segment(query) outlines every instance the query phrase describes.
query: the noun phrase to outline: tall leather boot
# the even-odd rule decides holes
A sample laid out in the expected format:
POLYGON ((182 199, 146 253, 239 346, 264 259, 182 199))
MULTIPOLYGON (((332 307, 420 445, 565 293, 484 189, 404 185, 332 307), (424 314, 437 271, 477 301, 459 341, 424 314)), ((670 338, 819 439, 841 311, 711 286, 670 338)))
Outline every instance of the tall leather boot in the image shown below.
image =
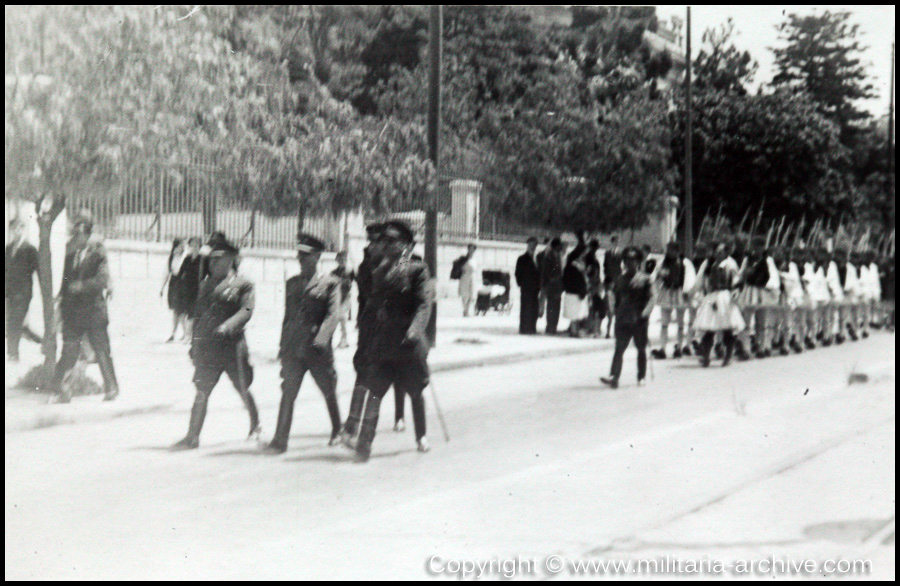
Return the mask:
POLYGON ((358 431, 362 416, 363 409, 366 402, 367 389, 360 385, 356 385, 353 390, 348 417, 343 428, 343 433, 347 438, 355 436, 358 431))
POLYGON ((104 401, 112 401, 118 396, 119 390, 111 355, 105 352, 96 352, 96 358, 104 383, 104 390, 105 392, 104 401))
POLYGON ((268 446, 269 450, 275 452, 282 453, 286 451, 291 427, 295 400, 295 397, 291 397, 283 393, 280 405, 275 433, 273 438, 268 446))
POLYGON ((338 444, 341 428, 341 421, 339 407, 336 394, 333 390, 324 396, 332 426, 332 431, 329 443, 332 446, 338 444))
POLYGON ((364 463, 368 461, 371 451, 371 446, 375 436, 379 415, 381 399, 369 392, 359 433, 356 449, 355 461, 359 463, 364 463))
POLYGON ((248 439, 255 435, 259 435, 261 431, 257 406, 253 397, 249 390, 245 390, 241 395, 249 414, 250 424, 250 430, 248 434, 248 439))
POLYGON ((418 394, 410 394, 412 406, 413 417, 415 433, 417 442, 426 436, 427 425, 426 422, 426 415, 425 398, 423 392, 420 391, 418 394))
POLYGON ((198 390, 191 412, 188 434, 180 441, 171 447, 174 450, 181 450, 196 449, 199 445, 199 437, 205 418, 207 410, 208 396, 198 390))

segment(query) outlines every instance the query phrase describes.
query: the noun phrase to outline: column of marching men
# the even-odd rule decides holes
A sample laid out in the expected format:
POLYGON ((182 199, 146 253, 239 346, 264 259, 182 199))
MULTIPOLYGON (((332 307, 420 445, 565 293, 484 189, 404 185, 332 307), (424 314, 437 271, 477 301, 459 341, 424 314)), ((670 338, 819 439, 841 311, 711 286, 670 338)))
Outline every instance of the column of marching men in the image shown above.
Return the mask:
POLYGON ((740 360, 763 359, 778 355, 784 356, 868 337, 871 329, 894 328, 894 258, 879 258, 872 250, 851 252, 842 246, 833 251, 800 247, 767 247, 763 239, 752 239, 747 246, 730 241, 698 245, 695 258, 685 258, 673 242, 667 248, 665 257, 651 276, 661 313, 660 345, 650 354, 657 359, 668 358, 670 325, 674 318, 677 329, 677 339, 671 356, 675 358, 697 354, 703 366, 710 365, 713 354, 727 366, 734 357, 740 360))

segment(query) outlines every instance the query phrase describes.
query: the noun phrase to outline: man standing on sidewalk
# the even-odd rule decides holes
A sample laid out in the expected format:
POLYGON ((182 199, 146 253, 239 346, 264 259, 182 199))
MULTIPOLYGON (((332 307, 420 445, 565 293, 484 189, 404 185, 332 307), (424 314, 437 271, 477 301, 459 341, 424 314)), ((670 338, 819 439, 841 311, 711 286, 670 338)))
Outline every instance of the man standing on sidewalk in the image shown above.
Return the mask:
POLYGON ((192 343, 190 353, 195 369, 193 380, 196 388, 196 395, 190 418, 187 436, 172 447, 176 450, 196 449, 199 444, 199 437, 206 415, 209 397, 224 371, 232 382, 249 412, 250 420, 249 438, 260 433, 259 417, 255 401, 249 389, 253 379, 253 369, 249 362, 249 351, 245 340, 244 329, 252 315, 254 307, 254 290, 251 282, 237 274, 236 260, 239 250, 223 238, 217 238, 209 244, 208 276, 201 284, 196 307, 197 318, 192 333, 192 343))
POLYGON ((290 432, 295 401, 305 375, 308 370, 324 396, 332 425, 330 445, 337 445, 341 422, 336 394, 337 380, 332 347, 332 336, 340 318, 339 313, 343 309, 340 297, 340 281, 334 275, 318 276, 317 267, 324 245, 320 240, 308 235, 300 235, 296 247, 301 268, 301 273, 287 281, 285 310, 280 343, 279 357, 281 361, 282 395, 275 434, 269 445, 271 451, 279 453, 286 451, 290 432))
POLYGON ((547 322, 545 332, 547 334, 556 335, 560 314, 563 290, 563 261, 565 257, 565 246, 559 237, 555 237, 551 242, 549 251, 544 256, 541 268, 541 290, 544 294, 546 301, 547 322))
POLYGON ((622 258, 619 252, 618 244, 618 240, 616 236, 612 236, 610 240, 610 249, 605 252, 603 261, 604 279, 604 283, 608 305, 607 317, 608 317, 606 338, 610 338, 613 321, 615 317, 615 294, 614 290, 616 281, 622 272, 621 266, 622 262, 622 258))
POLYGON ((616 302, 615 311, 615 326, 616 346, 609 377, 601 378, 601 382, 614 389, 618 388, 623 362, 623 354, 633 339, 638 352, 638 385, 643 386, 646 378, 649 319, 655 303, 653 289, 649 276, 639 272, 643 259, 639 250, 635 248, 628 248, 623 255, 625 270, 615 282, 614 289, 616 302))
POLYGON ((24 324, 33 293, 33 277, 38 269, 38 252, 25 238, 25 226, 22 220, 16 216, 9 224, 12 240, 5 248, 5 287, 7 354, 10 361, 19 362, 19 343, 22 335, 40 344, 42 340, 29 330, 24 324))
POLYGON ((402 221, 392 221, 385 224, 380 238, 384 259, 373 275, 373 291, 369 309, 372 313, 371 336, 366 343, 363 386, 369 390, 356 445, 356 460, 361 463, 368 460, 378 421, 381 401, 391 386, 411 398, 418 451, 426 452, 429 448, 426 436, 425 405, 423 392, 429 383, 430 374, 427 362, 429 346, 425 331, 429 320, 434 299, 434 286, 426 264, 410 257, 414 238, 412 230, 402 221))
POLYGON ((67 403, 71 401, 71 391, 63 387, 62 382, 65 376, 75 365, 81 352, 81 342, 85 335, 94 352, 104 382, 105 400, 110 401, 117 397, 119 390, 111 355, 111 347, 107 329, 108 323, 107 296, 110 282, 107 256, 102 242, 92 236, 93 220, 86 212, 76 217, 72 226, 72 235, 67 247, 60 292, 60 309, 62 321, 63 347, 51 387, 56 394, 58 402, 67 403))
POLYGON ((537 240, 534 236, 527 239, 527 248, 525 253, 518 258, 515 271, 516 282, 521 291, 520 304, 520 317, 519 334, 535 334, 539 310, 540 274, 535 258, 535 253, 537 245, 537 240))

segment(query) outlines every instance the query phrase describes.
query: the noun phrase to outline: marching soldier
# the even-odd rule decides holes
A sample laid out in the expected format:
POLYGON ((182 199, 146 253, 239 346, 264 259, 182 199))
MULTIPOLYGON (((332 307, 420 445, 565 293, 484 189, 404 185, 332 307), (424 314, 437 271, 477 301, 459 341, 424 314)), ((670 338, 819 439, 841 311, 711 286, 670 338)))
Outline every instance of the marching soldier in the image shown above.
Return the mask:
POLYGON ((665 256, 657 272, 658 294, 657 302, 661 311, 660 348, 650 353, 654 358, 665 359, 669 336, 669 327, 674 311, 677 330, 677 341, 673 354, 673 358, 678 359, 682 356, 684 347, 685 313, 688 307, 688 293, 693 287, 696 276, 692 262, 680 254, 678 243, 671 242, 667 244, 665 256))
POLYGON ((369 243, 365 250, 363 263, 359 267, 357 285, 359 290, 360 302, 359 312, 357 318, 359 333, 356 351, 353 358, 353 363, 356 375, 348 416, 342 431, 342 442, 349 443, 357 434, 362 417, 362 412, 366 401, 367 389, 364 385, 365 361, 368 349, 368 342, 371 336, 374 321, 373 317, 375 312, 363 300, 368 300, 371 293, 373 271, 378 268, 383 259, 380 238, 384 225, 379 223, 369 225, 366 229, 369 243))
POLYGON ((809 299, 809 310, 807 314, 806 336, 804 342, 807 349, 812 350, 817 347, 817 342, 824 338, 824 324, 823 326, 825 307, 829 300, 828 288, 824 278, 824 273, 818 268, 814 252, 810 249, 806 249, 801 253, 804 264, 803 283, 809 299))
POLYGON ((808 295, 804 289, 801 275, 792 250, 779 249, 779 258, 776 263, 780 260, 779 268, 781 272, 782 294, 782 354, 786 354, 789 348, 797 353, 802 353, 804 349, 803 344, 806 337, 806 326, 808 322, 808 317, 807 313, 809 305, 808 295))
MULTIPOLYGON (((766 358, 771 356, 771 347, 775 313, 777 309, 780 284, 774 262, 762 242, 753 241, 741 271, 743 287, 737 298, 737 304, 741 309, 743 318, 749 329, 749 322, 753 319, 756 337, 756 354, 758 358, 766 358)), ((743 359, 749 339, 749 333, 741 335, 739 351, 743 359)))
POLYGON ((885 257, 882 262, 882 267, 880 272, 881 278, 881 287, 883 303, 883 309, 885 313, 885 326, 892 332, 895 327, 895 258, 893 254, 889 257, 885 257))
POLYGON ((732 358, 736 340, 735 335, 740 333, 746 326, 740 310, 733 301, 732 291, 739 278, 739 269, 737 263, 729 254, 729 247, 725 244, 719 244, 715 249, 715 257, 706 262, 701 272, 705 281, 704 287, 707 292, 698 309, 694 328, 702 334, 699 352, 701 366, 708 367, 711 362, 711 353, 716 335, 721 334, 724 346, 723 359, 723 367, 728 366, 732 358))
POLYGON ((870 298, 869 307, 869 317, 870 327, 880 330, 884 322, 882 310, 882 297, 883 293, 881 285, 881 276, 876 253, 871 249, 867 254, 868 269, 867 273, 868 277, 870 298))
POLYGON ((190 354, 195 368, 193 380, 196 388, 196 394, 187 435, 172 447, 176 450, 196 449, 199 444, 199 436, 205 419, 209 397, 223 372, 229 377, 241 397, 250 415, 250 431, 248 437, 259 436, 260 428, 257 407, 249 388, 253 379, 253 369, 249 362, 249 351, 245 340, 244 329, 252 315, 254 307, 254 291, 252 283, 237 273, 236 262, 239 250, 223 238, 217 238, 208 243, 208 275, 201 284, 196 306, 197 316, 193 330, 190 354))
POLYGON ((107 295, 110 285, 107 256, 103 243, 92 237, 93 220, 87 212, 76 217, 72 226, 72 235, 67 247, 60 293, 60 308, 62 319, 63 347, 51 386, 52 390, 57 393, 57 402, 68 403, 71 399, 71 392, 62 385, 63 378, 75 365, 81 352, 81 341, 86 336, 95 354, 103 380, 106 401, 114 400, 120 393, 111 356, 111 347, 107 329, 108 323, 107 295))
POLYGON ((384 259, 373 275, 373 289, 368 310, 372 312, 371 337, 367 340, 364 361, 363 386, 369 390, 358 437, 355 447, 357 462, 368 461, 376 431, 381 401, 392 385, 399 391, 411 398, 418 451, 425 452, 429 450, 426 434, 425 407, 423 392, 429 383, 429 370, 427 362, 429 344, 425 333, 434 299, 434 289, 427 266, 423 262, 409 258, 414 238, 412 230, 402 221, 390 221, 385 224, 380 237, 384 259))
POLYGON ((699 305, 706 292, 704 291, 705 273, 712 262, 712 253, 706 243, 698 243, 692 264, 696 271, 696 276, 693 285, 689 290, 686 286, 688 299, 687 318, 687 333, 682 354, 687 357, 699 350, 699 342, 696 338, 694 326, 699 305))
POLYGON ((869 270, 865 252, 854 252, 851 258, 857 278, 855 293, 856 300, 854 309, 853 320, 854 326, 857 330, 859 336, 864 339, 869 337, 869 315, 870 301, 873 293, 871 289, 871 281, 868 274, 869 270))
POLYGON ((852 295, 855 290, 855 280, 852 275, 848 275, 848 257, 846 249, 838 249, 832 256, 827 275, 830 288, 835 301, 838 324, 835 342, 840 345, 849 338, 855 339, 855 332, 850 326, 853 301, 852 295))
POLYGON ((271 452, 280 453, 286 452, 291 426, 295 401, 307 371, 311 374, 324 397, 332 425, 330 445, 338 444, 341 423, 336 393, 337 381, 332 344, 332 336, 340 319, 341 303, 340 280, 332 275, 319 275, 317 269, 321 254, 325 247, 321 241, 309 235, 300 235, 296 246, 301 273, 287 281, 285 309, 280 342, 279 357, 281 361, 282 395, 275 434, 268 447, 271 452))

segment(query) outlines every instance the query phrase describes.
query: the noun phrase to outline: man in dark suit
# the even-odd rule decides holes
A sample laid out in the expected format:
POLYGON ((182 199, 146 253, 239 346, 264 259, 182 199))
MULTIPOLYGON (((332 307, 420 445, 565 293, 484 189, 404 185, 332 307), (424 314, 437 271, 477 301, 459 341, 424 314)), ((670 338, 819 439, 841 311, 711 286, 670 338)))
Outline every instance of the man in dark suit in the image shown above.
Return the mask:
POLYGON ((541 268, 541 290, 544 294, 547 305, 547 321, 545 333, 550 334, 556 334, 560 313, 563 289, 563 263, 565 256, 565 246, 559 237, 555 237, 551 242, 549 251, 544 256, 541 268))
POLYGON ((610 248, 605 252, 603 261, 604 277, 604 285, 606 289, 608 308, 607 315, 608 319, 607 328, 607 339, 611 336, 612 325, 615 318, 615 284, 622 271, 622 258, 619 252, 618 241, 617 236, 612 236, 610 240, 610 248))
POLYGON ((539 310, 539 303, 540 283, 541 275, 535 259, 535 253, 537 245, 537 240, 534 236, 527 239, 527 251, 518 258, 515 271, 516 282, 521 291, 520 306, 520 323, 519 330, 520 334, 535 334, 539 310))
POLYGON ((15 217, 10 223, 11 241, 5 248, 5 289, 7 350, 9 360, 16 363, 19 359, 19 341, 23 335, 39 344, 42 340, 24 325, 33 292, 33 276, 38 269, 38 253, 34 246, 25 240, 25 226, 21 219, 15 217))
POLYGON ((104 381, 105 401, 114 400, 119 393, 119 389, 111 356, 110 342, 107 330, 108 323, 107 294, 110 286, 107 257, 102 242, 91 237, 93 222, 89 215, 83 213, 75 218, 72 228, 72 235, 67 247, 60 293, 60 308, 62 320, 63 347, 51 386, 52 390, 57 393, 57 402, 68 403, 71 399, 71 391, 63 388, 62 379, 75 365, 81 350, 81 339, 86 336, 95 354, 104 381))
POLYGON ((341 422, 336 394, 337 378, 332 347, 332 336, 340 319, 341 303, 340 279, 332 275, 319 275, 316 268, 325 245, 319 240, 309 235, 300 235, 297 243, 298 257, 301 267, 301 273, 287 281, 285 311, 281 335, 279 356, 281 360, 282 396, 275 434, 269 445, 270 450, 279 453, 286 451, 292 420, 295 401, 305 374, 309 371, 324 396, 332 425, 331 445, 337 445, 341 422))
POLYGON ((640 270, 643 259, 642 253, 636 248, 628 248, 623 255, 626 270, 619 275, 614 286, 616 301, 615 309, 616 315, 616 325, 615 330, 616 344, 609 377, 602 377, 600 381, 614 389, 618 387, 623 364, 623 354, 633 339, 638 352, 638 385, 643 386, 645 382, 647 365, 648 328, 650 315, 655 304, 655 297, 649 275, 642 274, 640 270))
POLYGON ((429 382, 430 373, 427 362, 429 343, 425 332, 434 302, 434 286, 427 265, 410 257, 414 238, 412 230, 403 221, 392 221, 385 224, 379 238, 384 259, 373 273, 373 285, 371 298, 367 303, 367 310, 373 311, 370 337, 366 344, 363 386, 369 391, 355 448, 357 462, 368 461, 377 425, 381 401, 392 385, 412 400, 413 416, 418 450, 426 453, 429 449, 426 435, 425 406, 423 393, 429 382))

